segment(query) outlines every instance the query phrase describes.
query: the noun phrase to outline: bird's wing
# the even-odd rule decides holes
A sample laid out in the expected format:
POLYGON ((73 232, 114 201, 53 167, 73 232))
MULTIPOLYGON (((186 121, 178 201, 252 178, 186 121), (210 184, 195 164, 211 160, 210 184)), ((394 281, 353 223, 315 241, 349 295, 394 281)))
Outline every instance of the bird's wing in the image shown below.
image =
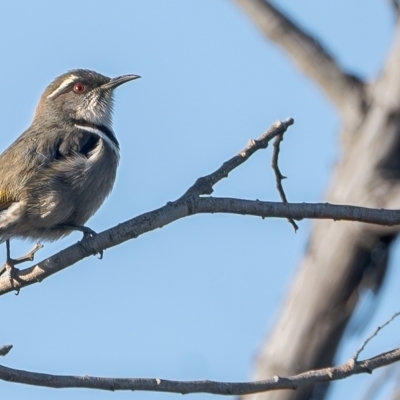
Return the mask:
POLYGON ((0 211, 8 207, 12 203, 19 200, 19 196, 26 186, 28 182, 37 181, 38 176, 46 180, 49 176, 46 171, 57 166, 63 160, 65 161, 72 160, 78 156, 89 158, 91 154, 95 149, 99 141, 99 136, 87 131, 77 128, 67 133, 59 127, 47 127, 45 135, 42 128, 32 127, 24 133, 3 152, 0 156, 0 211))
POLYGON ((39 169, 48 167, 58 160, 76 156, 77 154, 83 156, 88 157, 98 144, 99 136, 89 131, 77 128, 72 129, 56 126, 48 126, 50 127, 40 129, 32 127, 18 138, 0 157, 0 174, 2 165, 7 158, 10 163, 22 163, 27 168, 32 167, 35 169, 39 169))

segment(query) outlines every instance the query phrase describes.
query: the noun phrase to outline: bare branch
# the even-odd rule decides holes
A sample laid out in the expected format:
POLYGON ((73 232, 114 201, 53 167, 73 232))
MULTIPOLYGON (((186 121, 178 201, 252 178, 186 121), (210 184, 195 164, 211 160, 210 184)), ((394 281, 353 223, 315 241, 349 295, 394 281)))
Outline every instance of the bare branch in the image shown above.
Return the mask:
POLYGON ((223 213, 258 216, 262 218, 291 218, 296 220, 305 219, 325 219, 337 221, 355 221, 379 225, 390 226, 400 225, 400 210, 392 210, 376 209, 346 205, 337 205, 326 203, 289 203, 271 202, 230 198, 207 197, 197 199, 192 203, 191 208, 192 214, 203 213, 223 213))
POLYGON ((300 69, 318 84, 346 118, 357 113, 362 116, 365 106, 365 85, 360 79, 343 71, 328 51, 311 35, 307 33, 281 12, 276 9, 268 0, 235 0, 242 7, 266 36, 284 49, 296 63, 300 69))
POLYGON ((108 378, 85 376, 70 376, 54 375, 24 371, 6 367, 0 365, 0 379, 6 381, 37 386, 56 388, 83 388, 116 391, 122 390, 164 392, 185 394, 194 393, 204 393, 224 395, 243 395, 281 389, 296 389, 306 384, 344 379, 353 375, 364 373, 369 373, 378 368, 392 364, 400 360, 400 348, 399 348, 363 361, 356 361, 352 359, 340 366, 310 371, 290 377, 275 377, 261 381, 237 383, 231 382, 199 381, 175 381, 160 379, 126 378, 108 378))
POLYGON ((0 347, 0 356, 4 356, 7 355, 12 348, 14 346, 10 345, 4 345, 0 347))
POLYGON ((364 342, 360 348, 355 354, 352 358, 356 361, 361 353, 365 348, 370 341, 375 337, 376 337, 380 330, 381 330, 388 325, 397 317, 400 315, 400 312, 397 312, 388 320, 381 326, 378 326, 371 336, 368 337, 364 342))
POLYGON ((219 198, 211 197, 201 198, 185 197, 158 209, 141 215, 100 233, 84 242, 80 242, 65 249, 32 267, 18 271, 14 275, 14 284, 12 285, 8 276, 0 276, 0 295, 4 294, 41 281, 49 276, 66 268, 85 258, 98 253, 103 250, 116 246, 124 242, 166 225, 184 217, 201 213, 226 213, 242 215, 251 215, 266 218, 274 217, 292 219, 327 219, 351 221, 356 221, 373 224, 391 226, 400 225, 400 210, 380 210, 361 207, 320 203, 311 204, 303 203, 286 203, 255 201, 231 198, 219 198))
POLYGON ((270 129, 261 136, 258 140, 252 139, 249 143, 246 148, 242 150, 239 154, 233 157, 229 160, 223 163, 221 167, 212 173, 197 180, 194 185, 189 188, 181 198, 192 196, 207 195, 212 194, 214 185, 224 178, 226 178, 230 172, 245 162, 257 151, 261 149, 266 149, 270 141, 278 135, 283 135, 284 133, 294 122, 293 118, 289 118, 283 122, 278 121, 272 125, 270 129))
MULTIPOLYGON (((286 179, 286 177, 282 175, 278 163, 280 148, 280 144, 283 139, 283 133, 276 136, 273 144, 274 148, 272 160, 272 167, 274 171, 276 179, 276 186, 279 194, 283 203, 288 203, 286 195, 283 188, 282 181, 284 179, 286 179)), ((298 226, 294 220, 289 218, 288 221, 293 227, 296 233, 298 226)))

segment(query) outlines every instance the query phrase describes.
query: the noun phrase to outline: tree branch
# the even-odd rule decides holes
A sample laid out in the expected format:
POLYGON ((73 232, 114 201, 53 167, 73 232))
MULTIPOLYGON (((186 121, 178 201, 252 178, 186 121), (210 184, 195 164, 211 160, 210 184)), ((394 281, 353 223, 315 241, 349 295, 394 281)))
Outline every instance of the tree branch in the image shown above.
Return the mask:
POLYGON ((4 356, 7 355, 12 348, 14 346, 10 345, 4 345, 0 347, 0 356, 4 356))
POLYGON ((389 226, 400 225, 400 210, 381 210, 362 207, 321 203, 310 204, 306 203, 284 203, 246 200, 242 199, 209 197, 201 198, 186 197, 170 203, 156 210, 143 214, 100 233, 94 237, 71 246, 32 267, 17 271, 14 275, 14 285, 11 284, 9 276, 0 276, 0 295, 40 282, 44 279, 68 267, 85 258, 98 253, 103 250, 116 246, 124 242, 138 237, 143 234, 164 226, 182 218, 201 213, 224 213, 257 216, 263 218, 312 219, 324 219, 350 221, 356 221, 373 224, 389 226))
POLYGON ((369 373, 378 368, 392 364, 400 360, 400 348, 399 348, 359 362, 352 359, 340 366, 310 371, 290 377, 275 377, 261 381, 237 383, 231 382, 199 381, 175 381, 160 379, 126 378, 108 378, 85 376, 70 376, 54 375, 24 371, 6 367, 0 365, 0 380, 43 387, 60 388, 83 388, 115 391, 119 390, 164 392, 185 394, 194 393, 204 393, 224 395, 242 395, 275 390, 282 389, 296 389, 306 384, 344 379, 353 375, 364 373, 369 373))
MULTIPOLYGON (((0 380, 36 386, 56 388, 82 388, 115 391, 119 390, 163 392, 186 394, 195 393, 205 393, 223 395, 244 395, 283 389, 297 389, 303 386, 317 383, 343 379, 359 373, 371 373, 375 369, 392 364, 400 360, 400 348, 387 352, 363 361, 358 361, 358 357, 368 344, 381 330, 392 322, 400 313, 398 311, 387 321, 376 329, 373 334, 366 339, 358 351, 348 362, 340 366, 309 371, 290 377, 283 377, 275 376, 270 379, 252 382, 219 382, 206 380, 202 381, 174 381, 155 378, 146 379, 142 378, 111 378, 84 376, 69 376, 38 373, 15 369, 0 365, 0 380)), ((7 355, 13 345, 5 345, 0 347, 0 355, 7 355)))
POLYGON ((249 143, 246 148, 242 150, 239 154, 233 157, 229 160, 223 163, 221 167, 209 175, 199 178, 185 193, 180 199, 187 197, 212 194, 214 185, 224 178, 226 178, 230 172, 245 162, 257 151, 261 149, 266 149, 270 141, 274 138, 285 133, 289 126, 293 125, 294 121, 293 118, 289 118, 283 122, 279 121, 273 124, 271 128, 262 135, 258 140, 252 139, 249 143))
POLYGON ((263 34, 283 48, 304 73, 316 82, 324 90, 326 94, 338 108, 346 120, 358 113, 359 118, 363 114, 366 106, 366 95, 364 83, 358 78, 351 74, 344 72, 329 52, 318 42, 316 38, 306 32, 266 0, 236 0, 237 4, 241 6, 256 24, 263 34))
POLYGON ((85 258, 127 241, 138 237, 143 234, 164 226, 182 218, 201 213, 225 213, 257 216, 263 218, 284 218, 297 220, 305 218, 356 221, 373 224, 389 226, 400 225, 400 210, 381 210, 369 208, 343 205, 294 203, 281 203, 231 198, 201 197, 202 195, 211 193, 215 184, 227 176, 234 169, 250 158, 256 151, 267 147, 269 142, 275 137, 284 133, 293 122, 292 118, 286 121, 275 123, 270 129, 257 140, 252 140, 244 150, 226 162, 219 168, 211 174, 198 179, 194 185, 179 199, 153 211, 145 213, 102 232, 94 237, 71 246, 29 268, 14 272, 12 283, 9 276, 0 276, 0 295, 7 293, 38 282, 72 265, 85 258))

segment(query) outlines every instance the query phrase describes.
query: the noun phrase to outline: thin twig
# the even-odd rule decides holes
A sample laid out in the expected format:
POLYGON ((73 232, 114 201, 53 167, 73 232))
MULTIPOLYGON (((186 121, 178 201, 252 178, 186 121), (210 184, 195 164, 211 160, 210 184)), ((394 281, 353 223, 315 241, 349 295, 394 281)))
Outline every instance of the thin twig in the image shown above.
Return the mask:
POLYGON ((399 348, 359 362, 352 359, 340 366, 310 371, 290 377, 284 377, 274 376, 273 378, 254 382, 238 382, 192 381, 174 381, 155 378, 150 379, 136 378, 111 378, 84 376, 74 376, 54 375, 32 372, 5 367, 0 365, 0 380, 18 383, 53 388, 83 388, 114 391, 128 390, 133 391, 144 391, 178 393, 184 394, 195 393, 205 393, 223 395, 242 395, 281 389, 296 389, 306 384, 312 384, 343 379, 360 373, 369 373, 378 368, 392 364, 400 360, 400 348, 399 348))
POLYGON ((378 326, 374 332, 365 340, 360 348, 354 355, 352 358, 356 361, 358 360, 358 358, 361 353, 365 348, 370 341, 375 337, 376 337, 380 330, 381 330, 391 323, 392 321, 400 315, 400 312, 397 312, 388 320, 381 326, 378 326))
POLYGON ((199 178, 184 194, 180 199, 192 196, 209 195, 213 193, 213 187, 222 179, 227 177, 230 172, 245 162, 256 152, 261 149, 266 149, 270 141, 278 135, 283 134, 294 122, 293 118, 289 118, 284 121, 278 121, 273 124, 270 129, 263 134, 259 139, 252 139, 246 147, 241 152, 222 164, 222 166, 210 174, 199 178))
POLYGON ((8 354, 9 352, 13 347, 13 345, 4 345, 0 347, 0 356, 4 356, 8 354))
MULTIPOLYGON (((283 203, 288 203, 287 198, 282 185, 282 180, 288 178, 282 175, 278 164, 280 148, 280 144, 283 139, 284 132, 276 136, 273 144, 274 148, 272 158, 272 167, 274 171, 276 179, 276 186, 280 196, 283 203)), ((292 218, 288 218, 289 224, 290 222, 296 232, 298 230, 298 226, 292 218)))

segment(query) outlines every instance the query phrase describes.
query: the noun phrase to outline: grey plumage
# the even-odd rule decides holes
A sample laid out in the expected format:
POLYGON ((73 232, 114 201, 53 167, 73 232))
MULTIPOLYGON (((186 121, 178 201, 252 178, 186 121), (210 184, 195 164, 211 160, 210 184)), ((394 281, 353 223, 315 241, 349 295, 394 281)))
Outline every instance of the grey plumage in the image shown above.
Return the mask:
POLYGON ((0 157, 0 242, 15 237, 44 240, 56 240, 68 234, 75 229, 80 230, 89 218, 96 212, 112 189, 115 180, 119 157, 119 145, 112 129, 113 90, 121 84, 140 77, 136 75, 127 75, 112 79, 90 70, 73 70, 55 79, 45 90, 38 105, 32 124, 0 157))

